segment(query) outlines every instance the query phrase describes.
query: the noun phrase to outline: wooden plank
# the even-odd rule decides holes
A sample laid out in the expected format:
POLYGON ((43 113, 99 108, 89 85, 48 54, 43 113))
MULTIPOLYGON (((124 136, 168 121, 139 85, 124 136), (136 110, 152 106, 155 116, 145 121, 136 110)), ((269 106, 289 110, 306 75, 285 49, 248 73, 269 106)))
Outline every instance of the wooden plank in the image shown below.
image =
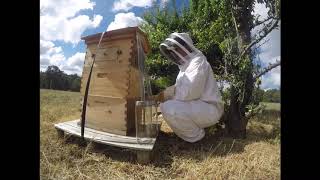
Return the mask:
MULTIPOLYGON (((129 47, 133 45, 131 42, 133 39, 120 39, 120 40, 109 42, 101 42, 100 47, 100 48, 104 48, 119 47, 129 47), (124 45, 126 46, 123 46, 124 45)), ((95 44, 91 44, 87 45, 87 49, 88 48, 91 50, 97 50, 98 48, 98 42, 95 44)))
POLYGON ((128 72, 122 72, 121 71, 122 75, 119 75, 119 73, 109 73, 109 76, 110 77, 106 76, 102 78, 101 75, 99 77, 99 73, 104 73, 103 72, 98 70, 93 72, 92 80, 92 84, 90 86, 89 92, 90 94, 107 96, 122 97, 126 97, 128 94, 128 89, 129 77, 128 72))
MULTIPOLYGON (((106 43, 102 44, 102 52, 108 48, 113 49, 112 53, 119 47, 121 47, 121 55, 115 60, 108 60, 101 58, 99 59, 100 55, 98 55, 96 61, 94 65, 94 69, 97 68, 106 68, 113 69, 120 68, 117 70, 121 71, 126 68, 131 64, 129 60, 131 55, 131 50, 132 42, 127 40, 121 40, 123 41, 118 41, 110 44, 106 43)), ((112 82, 101 81, 107 83, 103 83, 102 87, 96 87, 92 91, 91 87, 95 87, 94 82, 96 78, 92 77, 91 82, 92 86, 90 86, 89 93, 99 95, 110 95, 112 94, 117 97, 123 97, 127 96, 128 90, 121 89, 122 86, 117 85, 114 83, 120 82, 121 83, 126 79, 120 76, 115 76, 118 78, 110 78, 112 82), (110 87, 109 92, 105 92, 104 89, 106 87, 110 87)), ((92 54, 96 53, 97 49, 97 45, 89 45, 87 49, 86 59, 85 60, 83 69, 83 73, 81 81, 81 87, 80 91, 83 96, 84 91, 88 77, 87 75, 91 65, 93 61, 92 54)), ((99 73, 105 73, 104 71, 99 73)), ((104 75, 100 74, 100 77, 104 75)), ((125 89, 128 86, 124 86, 125 89)), ((105 69, 106 71, 109 69, 105 69)), ((127 84, 127 82, 123 84, 127 84)))
POLYGON ((137 157, 137 161, 141 164, 146 164, 150 162, 152 158, 153 154, 152 151, 137 151, 136 153, 137 157))
MULTIPOLYGON (((93 69, 93 73, 101 73, 110 72, 113 74, 118 71, 120 73, 116 73, 118 74, 124 75, 119 77, 121 77, 121 81, 120 82, 123 82, 123 80, 126 80, 123 76, 126 76, 127 78, 127 73, 123 73, 130 70, 128 65, 120 64, 116 62, 112 61, 99 61, 101 62, 96 62, 93 69)), ((80 90, 82 95, 84 94, 84 90, 86 85, 87 79, 88 81, 88 76, 90 68, 89 66, 85 67, 84 66, 81 80, 81 88, 80 90)), ((118 78, 118 79, 114 79, 113 82, 119 82, 118 78)), ((94 78, 93 75, 91 81, 93 81, 94 78)), ((91 57, 86 60, 90 61, 91 57)), ((113 75, 117 77, 119 75, 113 75)), ((93 84, 95 83, 91 82, 91 84, 93 84)), ((98 74, 95 75, 98 76, 98 74)))
MULTIPOLYGON (((101 43, 100 48, 97 47, 97 44, 88 45, 87 48, 89 52, 89 54, 96 54, 96 57, 101 58, 103 57, 103 51, 106 49, 111 49, 115 50, 116 49, 122 52, 119 54, 119 58, 126 59, 128 60, 131 56, 131 48, 133 45, 131 40, 129 39, 127 40, 121 40, 110 43, 101 43)), ((114 51, 113 54, 118 55, 116 51, 114 51)))
POLYGON ((102 123, 93 122, 89 122, 88 124, 87 122, 85 126, 88 128, 90 128, 105 132, 112 133, 114 134, 126 136, 127 135, 127 131, 126 129, 120 130, 122 129, 113 129, 107 128, 101 127, 103 128, 96 128, 101 126, 98 126, 102 123))
MULTIPOLYGON (((93 68, 92 73, 92 77, 94 77, 100 79, 108 79, 116 81, 125 80, 129 80, 129 67, 126 67, 122 66, 124 67, 120 67, 110 68, 111 67, 105 68, 93 68)), ((85 69, 83 74, 83 78, 87 79, 89 74, 89 70, 87 69, 85 69)))
MULTIPOLYGON (((89 93, 90 95, 103 96, 108 96, 112 97, 123 98, 127 96, 128 92, 127 87, 129 85, 123 84, 118 84, 122 82, 118 82, 114 83, 111 81, 107 80, 98 85, 93 86, 95 87, 90 86, 89 93)), ((82 88, 81 90, 81 94, 83 97, 84 93, 84 91, 82 88)), ((81 86, 85 86, 86 85, 84 81, 83 83, 82 81, 81 86)))
MULTIPOLYGON (((101 44, 106 43, 111 43, 123 40, 130 40, 136 37, 135 36, 134 34, 126 34, 124 35, 110 37, 106 37, 104 36, 101 42, 101 44)), ((101 37, 99 37, 99 39, 89 40, 86 41, 87 46, 88 45, 91 45, 98 44, 98 43, 101 37)))
POLYGON ((97 52, 95 59, 96 57, 96 62, 101 61, 107 60, 110 61, 114 61, 118 60, 121 55, 122 54, 117 54, 120 53, 122 48, 121 48, 118 46, 112 46, 110 47, 102 47, 98 50, 98 54, 97 52))
MULTIPOLYGON (((142 143, 141 139, 138 144, 136 137, 132 137, 116 135, 109 133, 99 131, 89 128, 85 128, 84 138, 98 143, 110 145, 120 147, 133 149, 138 150, 147 150, 151 151, 153 149, 156 139, 157 138, 146 138, 142 143)), ((81 137, 81 130, 80 126, 76 125, 79 120, 79 119, 75 120, 61 123, 55 124, 55 128, 62 130, 66 133, 76 136, 81 137)))
MULTIPOLYGON (((134 137, 128 136, 124 136, 110 133, 96 130, 94 129, 89 128, 85 128, 85 132, 89 132, 97 134, 99 137, 102 136, 108 136, 110 142, 111 141, 119 142, 132 143, 137 143, 137 140, 135 136, 134 137)), ((68 125, 73 127, 78 128, 80 127, 79 122, 80 121, 79 119, 77 120, 69 121, 61 123, 58 124, 68 125)), ((146 138, 150 140, 141 143, 146 144, 147 144, 151 143, 154 138, 146 138)), ((139 142, 140 144, 140 141, 139 142)))
MULTIPOLYGON (((114 62, 108 61, 98 61, 100 62, 96 62, 93 68, 93 71, 108 72, 113 72, 113 73, 117 72, 121 73, 124 72, 128 72, 130 67, 129 65, 122 64, 114 62)), ((88 75, 90 70, 89 66, 86 66, 83 70, 84 75, 88 75)))
POLYGON ((138 69, 131 66, 130 69, 129 76, 130 74, 129 83, 128 97, 133 98, 137 97, 141 97, 140 90, 140 73, 138 69))
MULTIPOLYGON (((96 61, 93 67, 93 70, 101 69, 105 69, 107 71, 128 71, 130 66, 130 64, 126 63, 121 63, 113 61, 98 61, 97 63, 96 61)), ((87 75, 90 70, 91 64, 85 64, 83 70, 83 71, 87 75)))
MULTIPOLYGON (((93 67, 102 66, 108 67, 123 66, 127 66, 131 64, 129 60, 127 59, 131 58, 127 55, 125 56, 119 55, 116 60, 104 59, 96 59, 95 63, 93 67)), ((86 68, 90 68, 93 61, 93 58, 91 56, 87 56, 89 57, 85 59, 85 60, 83 68, 86 69, 86 68)))
POLYGON ((135 97, 137 98, 127 98, 127 107, 126 105, 127 111, 127 116, 126 121, 127 133, 130 135, 137 133, 135 131, 135 102, 140 99, 140 98, 135 97))
MULTIPOLYGON (((110 31, 105 32, 104 35, 105 38, 116 37, 118 37, 122 35, 134 35, 134 34, 138 29, 138 27, 126 27, 128 28, 123 28, 110 31)), ((96 33, 98 34, 88 35, 90 36, 81 37, 81 39, 86 41, 91 40, 98 40, 102 37, 100 36, 104 33, 96 33)))
POLYGON ((107 80, 109 81, 103 82, 100 83, 102 84, 91 86, 90 85, 89 93, 90 95, 103 96, 110 96, 118 98, 122 98, 126 97, 128 93, 127 88, 128 85, 122 84, 124 85, 115 84, 111 81, 107 80))
POLYGON ((89 108, 87 111, 87 122, 89 122, 96 123, 98 127, 97 128, 97 129, 105 127, 107 129, 113 129, 126 130, 125 125, 126 124, 125 120, 126 116, 125 113, 126 109, 122 110, 122 108, 125 108, 125 104, 121 104, 121 105, 116 106, 114 105, 109 107, 101 108, 103 107, 98 108, 98 107, 93 108, 89 108))
MULTIPOLYGON (((128 95, 129 77, 129 67, 118 67, 114 68, 97 68, 93 69, 89 91, 89 94, 95 95, 108 96, 121 97, 125 97, 128 95)), ((85 87, 88 77, 88 72, 84 72, 81 83, 81 87, 85 87)), ((84 95, 84 92, 85 88, 81 88, 81 94, 84 95)))
MULTIPOLYGON (((119 39, 123 39, 125 36, 122 35, 132 36, 133 40, 134 39, 136 34, 137 34, 142 37, 144 49, 146 53, 149 53, 151 48, 150 47, 147 37, 147 35, 137 27, 127 27, 129 28, 124 28, 106 32, 102 41, 102 42, 107 41, 118 41, 119 39)), ((93 43, 97 44, 101 37, 102 33, 99 33, 91 35, 84 37, 80 38, 86 41, 84 42, 87 44, 93 43)))
POLYGON ((125 99, 115 98, 96 96, 89 96, 88 99, 86 119, 87 119, 87 125, 92 128, 104 131, 111 132, 118 134, 126 135, 126 103, 127 103, 125 99))
MULTIPOLYGON (((129 60, 130 56, 131 56, 130 52, 126 52, 120 55, 109 55, 110 58, 102 58, 103 54, 103 52, 100 52, 96 58, 96 60, 94 66, 94 68, 99 67, 107 67, 112 68, 116 67, 127 66, 131 64, 129 60)), ((85 69, 89 69, 90 68, 93 61, 92 54, 88 48, 87 53, 87 58, 85 59, 83 68, 85 69)), ((124 51, 129 51, 129 49, 121 49, 122 53, 124 51)))

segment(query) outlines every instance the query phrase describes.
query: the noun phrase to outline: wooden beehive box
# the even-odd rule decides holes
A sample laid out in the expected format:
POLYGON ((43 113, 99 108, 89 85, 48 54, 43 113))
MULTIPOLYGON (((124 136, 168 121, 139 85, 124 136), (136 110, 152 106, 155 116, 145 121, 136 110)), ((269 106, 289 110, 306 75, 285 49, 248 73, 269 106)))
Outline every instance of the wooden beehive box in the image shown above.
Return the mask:
POLYGON ((95 53, 95 63, 93 67, 89 89, 86 116, 86 127, 116 134, 128 136, 135 133, 135 101, 140 99, 140 75, 138 67, 137 42, 137 35, 142 42, 143 51, 147 54, 150 50, 149 43, 144 33, 138 27, 130 27, 106 32, 101 40, 100 49, 98 50, 97 46, 101 37, 101 33, 88 36, 82 38, 85 42, 87 47, 81 82, 81 94, 83 98, 91 65, 93 61, 93 56, 95 53))

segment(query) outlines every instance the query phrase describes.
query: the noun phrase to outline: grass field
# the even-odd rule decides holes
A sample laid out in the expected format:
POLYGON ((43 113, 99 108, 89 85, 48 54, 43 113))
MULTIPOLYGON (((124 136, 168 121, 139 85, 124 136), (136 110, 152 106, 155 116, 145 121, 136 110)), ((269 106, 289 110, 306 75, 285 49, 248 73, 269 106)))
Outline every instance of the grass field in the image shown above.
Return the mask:
POLYGON ((280 103, 274 103, 264 102, 261 104, 266 105, 266 109, 265 107, 266 110, 271 110, 280 111, 280 103))
POLYGON ((141 165, 137 163, 133 152, 125 149, 89 143, 86 145, 81 144, 79 140, 71 137, 59 138, 58 137, 54 127, 55 123, 76 119, 80 117, 80 94, 72 92, 45 90, 40 90, 41 93, 40 106, 40 173, 41 179, 113 179, 232 179, 236 180, 245 179, 280 179, 280 119, 279 104, 267 104, 267 109, 261 114, 255 117, 249 121, 247 139, 234 141, 230 139, 223 139, 219 138, 214 135, 207 134, 204 139, 199 142, 192 144, 183 141, 176 136, 166 124, 163 125, 154 149, 155 155, 154 161, 147 165, 141 165))

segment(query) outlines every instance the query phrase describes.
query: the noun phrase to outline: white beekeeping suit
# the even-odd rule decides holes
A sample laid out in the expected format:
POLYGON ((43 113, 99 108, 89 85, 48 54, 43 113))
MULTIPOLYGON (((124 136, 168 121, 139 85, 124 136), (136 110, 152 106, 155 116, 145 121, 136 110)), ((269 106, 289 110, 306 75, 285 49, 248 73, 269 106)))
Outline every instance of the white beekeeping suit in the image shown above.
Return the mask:
POLYGON ((175 134, 184 140, 190 142, 195 142, 201 140, 205 134, 204 128, 217 124, 223 113, 223 102, 211 67, 206 58, 199 50, 195 48, 191 39, 187 33, 172 33, 160 46, 161 53, 164 55, 170 60, 179 66, 180 71, 176 79, 175 85, 168 88, 164 91, 165 98, 170 99, 159 105, 164 118, 168 125, 171 127, 175 134))

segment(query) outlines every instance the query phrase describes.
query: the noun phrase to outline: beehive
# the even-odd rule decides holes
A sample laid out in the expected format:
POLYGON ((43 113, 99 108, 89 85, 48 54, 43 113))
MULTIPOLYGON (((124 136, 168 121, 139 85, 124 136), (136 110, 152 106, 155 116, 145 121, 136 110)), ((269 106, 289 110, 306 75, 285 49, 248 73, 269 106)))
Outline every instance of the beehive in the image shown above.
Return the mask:
POLYGON ((106 32, 103 36, 99 50, 97 46, 101 37, 101 33, 88 36, 82 38, 87 46, 81 82, 81 94, 83 98, 89 73, 92 62, 95 54, 95 62, 93 67, 89 89, 86 112, 86 127, 98 130, 126 136, 134 135, 135 121, 135 101, 140 100, 141 96, 140 81, 143 75, 139 72, 137 49, 138 44, 137 39, 141 42, 144 53, 148 53, 150 49, 148 41, 144 33, 138 27, 130 27, 106 32))

